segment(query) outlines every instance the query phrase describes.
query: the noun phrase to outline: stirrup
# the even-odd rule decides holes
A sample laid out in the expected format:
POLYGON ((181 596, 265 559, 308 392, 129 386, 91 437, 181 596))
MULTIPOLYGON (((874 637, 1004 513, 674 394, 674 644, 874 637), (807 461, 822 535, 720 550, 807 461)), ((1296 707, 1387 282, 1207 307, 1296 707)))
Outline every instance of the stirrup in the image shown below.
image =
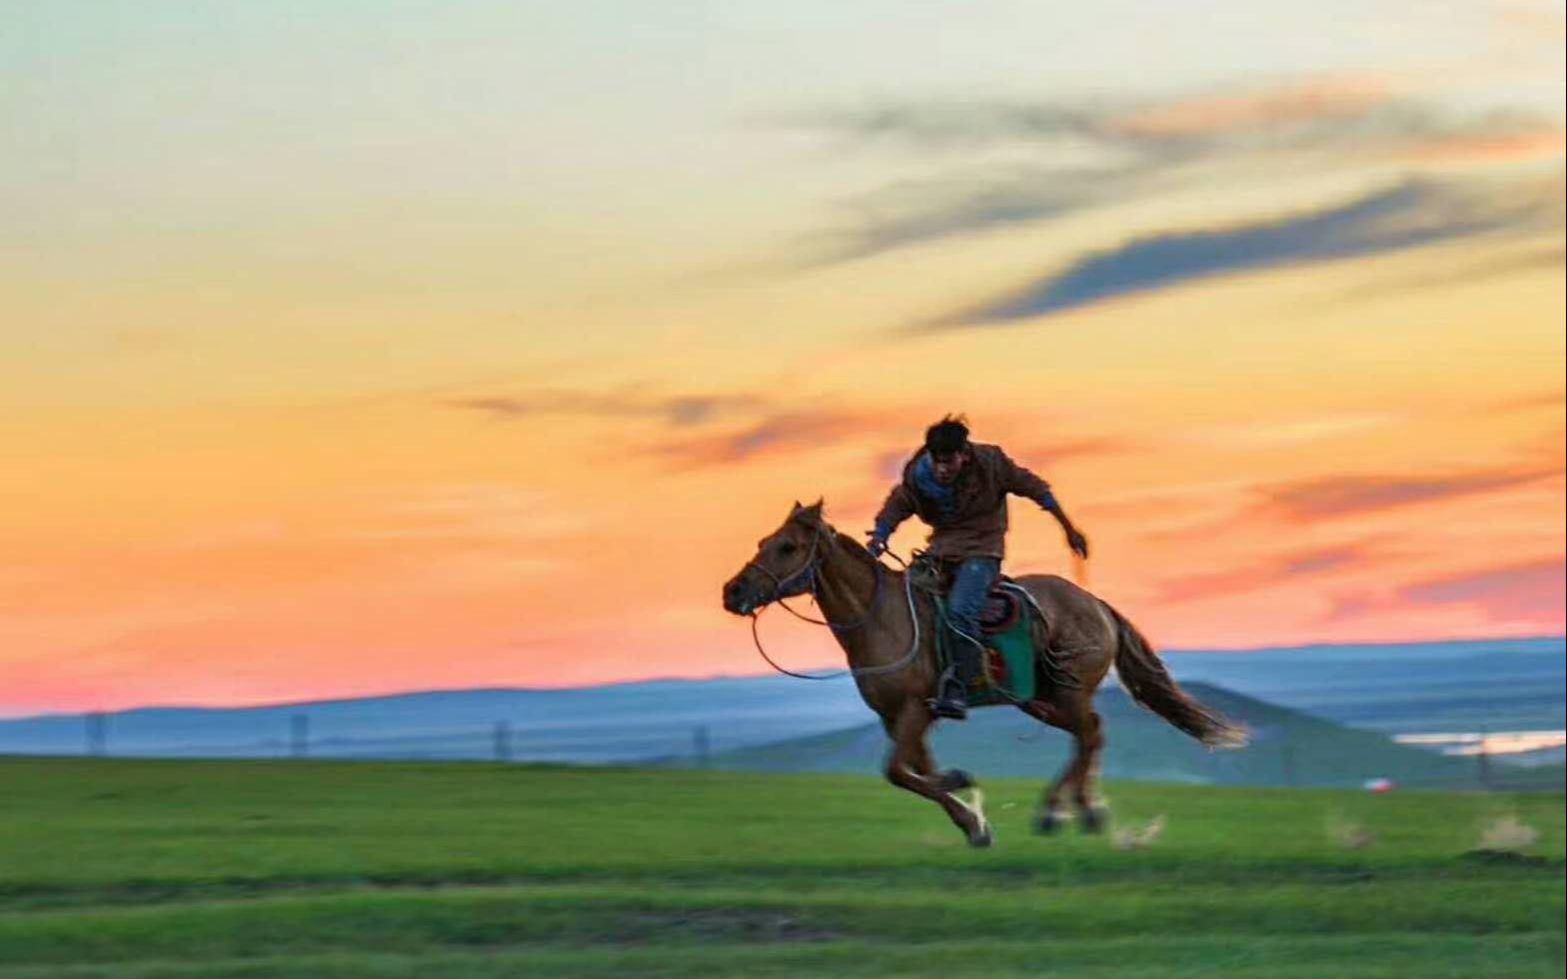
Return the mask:
POLYGON ((939 718, 958 720, 966 720, 968 707, 964 693, 963 684, 948 672, 938 684, 938 695, 926 701, 927 706, 933 715, 939 718))
POLYGON ((931 698, 926 701, 927 707, 934 716, 941 719, 966 720, 967 716, 967 705, 962 701, 931 698))

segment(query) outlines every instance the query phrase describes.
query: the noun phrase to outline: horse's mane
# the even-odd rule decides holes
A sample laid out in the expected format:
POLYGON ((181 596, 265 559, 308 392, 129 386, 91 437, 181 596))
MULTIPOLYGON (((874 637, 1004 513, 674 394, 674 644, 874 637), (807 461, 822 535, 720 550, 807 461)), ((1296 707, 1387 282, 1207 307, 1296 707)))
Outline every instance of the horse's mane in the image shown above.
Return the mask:
POLYGON ((825 507, 823 499, 818 499, 812 506, 806 507, 796 503, 797 510, 790 517, 824 534, 840 546, 845 547, 850 554, 867 562, 872 562, 876 560, 862 543, 850 535, 838 529, 828 521, 825 515, 825 507))
POLYGON ((830 526, 826 529, 830 531, 839 545, 847 548, 850 553, 867 561, 875 560, 863 544, 851 536, 830 526))

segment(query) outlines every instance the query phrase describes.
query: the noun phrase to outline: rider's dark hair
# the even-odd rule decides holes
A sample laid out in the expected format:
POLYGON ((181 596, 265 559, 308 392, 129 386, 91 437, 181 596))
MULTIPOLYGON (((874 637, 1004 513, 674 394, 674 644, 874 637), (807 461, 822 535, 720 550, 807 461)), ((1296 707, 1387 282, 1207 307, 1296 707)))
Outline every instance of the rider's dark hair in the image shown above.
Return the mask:
POLYGON ((940 421, 930 426, 926 431, 925 442, 926 449, 934 456, 947 456, 962 451, 968 444, 969 431, 966 416, 949 414, 940 421))

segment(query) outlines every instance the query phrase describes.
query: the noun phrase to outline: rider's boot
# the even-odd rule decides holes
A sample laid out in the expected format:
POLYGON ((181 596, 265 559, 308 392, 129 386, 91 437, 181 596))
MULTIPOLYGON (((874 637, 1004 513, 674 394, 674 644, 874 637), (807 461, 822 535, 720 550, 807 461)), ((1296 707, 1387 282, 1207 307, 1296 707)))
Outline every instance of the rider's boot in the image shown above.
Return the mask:
POLYGON ((929 708, 936 717, 957 720, 965 720, 968 708, 966 694, 968 685, 979 675, 981 648, 975 640, 955 628, 952 632, 952 646, 953 666, 943 673, 938 682, 938 695, 927 702, 929 708))

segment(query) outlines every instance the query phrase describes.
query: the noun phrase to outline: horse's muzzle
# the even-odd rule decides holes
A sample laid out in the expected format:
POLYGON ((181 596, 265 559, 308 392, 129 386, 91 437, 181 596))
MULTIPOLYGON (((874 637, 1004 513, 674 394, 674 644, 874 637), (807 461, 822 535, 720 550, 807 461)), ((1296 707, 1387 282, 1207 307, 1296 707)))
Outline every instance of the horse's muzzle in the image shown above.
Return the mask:
POLYGON ((723 590, 723 606, 726 611, 738 615, 749 615, 760 604, 751 593, 752 589, 748 588, 740 579, 736 578, 727 583, 723 590))

